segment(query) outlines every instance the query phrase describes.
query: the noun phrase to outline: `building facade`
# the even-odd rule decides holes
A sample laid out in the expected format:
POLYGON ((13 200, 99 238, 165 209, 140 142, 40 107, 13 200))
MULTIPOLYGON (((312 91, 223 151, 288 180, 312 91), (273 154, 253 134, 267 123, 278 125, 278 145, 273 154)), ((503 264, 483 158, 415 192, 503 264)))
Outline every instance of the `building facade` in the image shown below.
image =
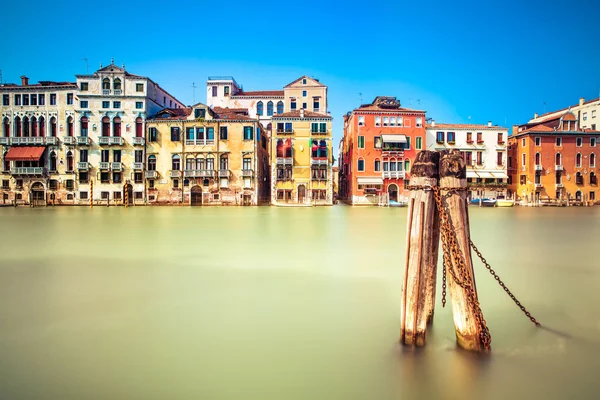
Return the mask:
POLYGON ((403 108, 395 97, 378 96, 371 104, 364 104, 344 116, 344 128, 340 172, 340 199, 354 205, 388 205, 390 201, 402 203, 407 200, 410 168, 417 152, 425 148, 425 111, 403 108))
POLYGON ((246 109, 250 118, 257 118, 265 129, 270 130, 272 116, 302 109, 312 112, 327 114, 327 94, 328 88, 316 79, 305 76, 300 77, 287 85, 281 90, 244 91, 234 78, 229 76, 216 76, 207 78, 207 105, 211 107, 218 107, 234 109, 246 109))
POLYGON ((533 118, 528 123, 530 124, 543 122, 549 119, 547 118, 561 117, 565 112, 569 111, 575 114, 579 123, 579 128, 595 131, 596 130, 600 130, 600 98, 598 98, 587 101, 583 98, 580 98, 578 103, 563 109, 558 110, 545 113, 541 115, 535 114, 533 118))
POLYGON ((503 199, 508 197, 507 152, 508 128, 492 125, 491 121, 487 125, 465 124, 439 124, 433 121, 427 126, 426 141, 428 150, 439 151, 447 149, 457 149, 461 151, 465 160, 467 169, 467 182, 469 189, 469 197, 473 199, 482 198, 503 199))
POLYGON ((509 139, 508 171, 510 178, 510 188, 519 200, 532 204, 543 202, 573 202, 583 204, 594 204, 598 198, 598 172, 597 163, 598 149, 597 145, 600 140, 600 132, 582 128, 578 118, 579 112, 567 111, 550 114, 544 118, 535 118, 526 124, 513 127, 513 133, 509 139))
POLYGON ((332 118, 326 114, 311 112, 302 109, 272 116, 273 127, 271 145, 271 204, 276 205, 292 204, 301 205, 331 205, 333 201, 333 193, 332 118))
POLYGON ((249 205, 268 204, 270 200, 269 193, 270 182, 269 175, 268 140, 257 119, 249 117, 247 111, 238 109, 232 110, 218 107, 210 108, 201 102, 189 108, 161 110, 157 115, 148 120, 145 174, 148 204, 180 204, 196 206, 209 205, 249 205))

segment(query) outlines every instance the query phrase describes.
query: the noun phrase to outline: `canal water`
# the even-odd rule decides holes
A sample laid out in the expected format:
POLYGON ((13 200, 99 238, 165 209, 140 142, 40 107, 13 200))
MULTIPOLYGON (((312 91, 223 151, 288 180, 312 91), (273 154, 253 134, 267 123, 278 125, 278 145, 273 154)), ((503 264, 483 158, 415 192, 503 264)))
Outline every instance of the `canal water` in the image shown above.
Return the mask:
POLYGON ((318 208, 185 208, 181 207, 93 208, 0 208, 0 399, 554 399, 596 399, 600 398, 600 260, 598 256, 600 208, 523 208, 501 209, 470 208, 473 239, 513 292, 545 327, 536 329, 480 265, 476 264, 477 284, 484 314, 492 335, 493 353, 484 357, 458 350, 455 344, 451 310, 442 308, 439 295, 433 329, 423 350, 406 349, 398 344, 401 286, 405 244, 406 209, 337 206, 318 208))

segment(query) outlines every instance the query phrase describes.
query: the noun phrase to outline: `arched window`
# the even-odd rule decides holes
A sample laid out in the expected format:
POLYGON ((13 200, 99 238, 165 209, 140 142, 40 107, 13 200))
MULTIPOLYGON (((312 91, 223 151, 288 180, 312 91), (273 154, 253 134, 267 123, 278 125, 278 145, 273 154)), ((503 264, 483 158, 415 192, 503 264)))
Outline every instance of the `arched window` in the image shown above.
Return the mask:
POLYGON ((116 137, 120 137, 121 135, 121 121, 120 117, 115 117, 113 120, 113 136, 116 137))
POLYGON ((50 171, 56 171, 57 169, 57 159, 56 154, 53 150, 50 154, 49 161, 50 165, 49 166, 50 171))
POLYGON ((535 154, 535 165, 540 165, 541 161, 541 157, 539 152, 535 154))
POLYGON ((16 117, 15 120, 15 137, 21 137, 22 133, 22 128, 21 121, 20 117, 16 117))
POLYGON ((277 104, 277 114, 283 114, 284 112, 284 103, 281 101, 280 100, 277 104))
POLYGON ((154 155, 149 155, 148 158, 148 165, 147 167, 149 171, 155 171, 156 169, 156 156, 154 155))
POLYGON ((52 117, 50 121, 50 133, 52 137, 56 137, 57 135, 57 125, 56 118, 54 117, 52 117))
POLYGON ((46 133, 45 124, 45 119, 42 115, 39 119, 39 129, 40 135, 38 136, 45 137, 46 133))
POLYGON ((581 167, 582 156, 581 153, 577 153, 576 158, 576 167, 581 167))
POLYGON ((28 117, 24 117, 23 120, 23 136, 25 137, 29 137, 30 135, 30 125, 28 117))
MULTIPOLYGON (((391 158, 389 162, 389 170, 392 171, 396 171, 397 169, 397 163, 395 158, 391 158)), ((401 164, 401 161, 400 162, 401 164)))
POLYGON ((172 156, 172 170, 180 170, 180 156, 176 154, 172 156))
POLYGON ((281 138, 277 141, 276 150, 277 157, 283 158, 284 156, 284 142, 281 138))
POLYGON ((327 144, 325 140, 321 140, 319 144, 319 157, 323 158, 327 158, 327 144))
POLYGON ((205 161, 203 157, 197 157, 196 160, 196 170, 204 170, 205 168, 205 161))
POLYGON ((67 119, 67 135, 69 136, 73 136, 74 132, 74 122, 72 117, 70 115, 67 119))
POLYGON ((34 137, 38 136, 38 123, 36 118, 34 117, 32 117, 31 124, 31 130, 32 128, 31 136, 34 137))
POLYGON ((110 79, 108 78, 104 78, 102 82, 102 89, 105 90, 110 90, 110 79))
POLYGON ((136 137, 143 137, 143 121, 141 117, 137 117, 135 122, 136 126, 136 137))
POLYGON ((210 155, 209 154, 206 158, 206 170, 213 171, 214 171, 214 156, 210 155))
POLYGON ((291 158, 292 156, 292 142, 290 138, 286 139, 286 140, 284 148, 285 148, 285 157, 287 158, 291 158))
POLYGON ((228 156, 226 155, 222 155, 220 158, 220 170, 227 170, 229 169, 228 164, 228 156))
POLYGON ((409 173, 410 171, 410 160, 408 159, 407 158, 404 162, 404 169, 406 173, 409 173))
POLYGON ((313 139, 311 149, 311 154, 313 158, 317 158, 318 156, 318 141, 313 139))
POLYGON ((363 172, 365 169, 365 162, 363 158, 359 158, 357 161, 357 169, 359 172, 363 172))
POLYGON ((377 157, 374 161, 374 171, 376 172, 380 172, 381 170, 381 160, 378 158, 377 157))
POLYGON ((590 168, 595 168, 596 161, 595 158, 595 153, 591 153, 590 156, 589 161, 590 159, 589 164, 590 162, 590 168))
POLYGON ((81 136, 86 137, 88 136, 88 118, 84 116, 84 117, 81 118, 80 123, 80 130, 81 136))
POLYGON ((593 185, 597 185, 597 177, 595 173, 595 172, 591 171, 589 176, 590 178, 590 184, 593 185))
POLYGON ((107 116, 106 116, 102 118, 102 136, 105 137, 110 136, 110 118, 107 116))
POLYGON ((73 171, 74 169, 74 164, 73 153, 70 151, 68 151, 66 157, 66 164, 67 162, 66 169, 68 171, 73 171))
POLYGON ((267 104, 267 114, 268 116, 272 116, 273 114, 273 102, 271 101, 270 100, 267 104))
POLYGON ((257 104, 257 114, 258 116, 262 116, 263 114, 263 102, 261 101, 260 100, 257 104))
POLYGON ((5 117, 3 120, 3 137, 10 137, 10 123, 8 117, 5 117))
POLYGON ((583 176, 581 172, 577 172, 576 175, 576 184, 578 185, 582 185, 584 183, 583 180, 583 176))
POLYGON ((117 79, 114 79, 113 86, 114 90, 121 90, 121 80, 119 78, 115 78, 117 79))
POLYGON ((555 164, 558 165, 562 165, 562 158, 560 153, 556 153, 555 160, 555 164))

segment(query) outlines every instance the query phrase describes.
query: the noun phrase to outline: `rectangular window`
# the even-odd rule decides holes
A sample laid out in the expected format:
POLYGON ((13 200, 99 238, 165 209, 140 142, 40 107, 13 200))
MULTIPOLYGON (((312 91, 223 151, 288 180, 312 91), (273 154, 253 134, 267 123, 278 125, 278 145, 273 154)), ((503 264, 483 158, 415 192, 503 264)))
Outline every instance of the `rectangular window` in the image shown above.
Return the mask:
POLYGON ((88 192, 86 191, 80 191, 79 194, 79 198, 82 200, 87 200, 88 198, 88 192))
POLYGON ((303 109, 307 109, 307 103, 303 102, 305 103, 302 103, 302 107, 303 109))
POLYGON ((4 189, 8 189, 10 188, 9 183, 11 181, 7 180, 2 180, 2 188, 4 189))
POLYGON ((522 166, 525 166, 526 164, 526 154, 524 153, 522 153, 522 166))
POLYGON ((410 150, 411 148, 411 137, 407 136, 406 137, 406 142, 403 147, 402 146, 400 147, 404 150, 410 150))
POLYGON ((498 133, 498 137, 497 140, 498 144, 504 144, 504 140, 503 133, 498 133))
POLYGON ((50 94, 50 105, 56 105, 56 94, 50 94))
POLYGON ((358 136, 358 148, 360 149, 364 149, 365 145, 365 143, 364 136, 358 136))
POLYGON ((122 173, 120 172, 113 172, 113 183, 121 183, 122 181, 122 173))
POLYGON ((230 87, 228 86, 224 86, 224 96, 229 96, 230 92, 230 87))
POLYGON ((477 143, 482 144, 480 143, 484 143, 483 142, 482 132, 478 132, 477 135, 477 143))
POLYGON ((359 159, 358 162, 358 171, 364 171, 364 161, 363 159, 359 159))
POLYGON ((194 114, 195 118, 205 118, 205 113, 206 111, 207 110, 198 108, 194 110, 194 114))
POLYGON ((253 127, 251 126, 245 126, 244 129, 244 134, 243 139, 246 140, 253 140, 253 127))
POLYGON ((316 123, 312 123, 311 126, 311 133, 318 133, 318 125, 320 124, 316 123))
POLYGON ((396 117, 390 117, 390 126, 396 126, 396 117))
POLYGON ((110 153, 109 155, 109 150, 101 150, 101 162, 105 162, 105 163, 110 161, 109 159, 110 153))
POLYGON ((110 176, 109 172, 101 172, 100 175, 100 179, 101 183, 110 183, 110 176))
POLYGON ((307 91, 305 90, 303 90, 302 95, 304 97, 308 96, 307 95, 307 91))
POLYGON ((541 137, 535 137, 535 145, 536 147, 540 147, 541 145, 541 137))
POLYGON ((587 112, 584 112, 583 115, 583 121, 587 121, 587 112))
POLYGON ((385 127, 389 126, 389 117, 383 117, 383 126, 385 127))
POLYGON ((103 109, 107 109, 110 108, 110 102, 108 101, 102 101, 102 107, 103 109))
POLYGON ((37 105, 37 96, 36 94, 32 94, 31 96, 30 94, 30 101, 31 105, 37 105))
POLYGON ((89 179, 88 172, 82 171, 79 173, 78 179, 79 177, 79 183, 88 183, 89 179))
POLYGON ((411 127, 411 120, 409 118, 405 118, 407 119, 404 119, 404 126, 407 127, 411 127))
POLYGON ((526 175, 520 175, 520 184, 522 185, 526 184, 526 175))
POLYGON ((136 109, 143 109, 143 102, 136 102, 135 105, 136 109))
POLYGON ((380 116, 376 116, 375 119, 375 126, 381 126, 381 118, 380 116))
POLYGON ((319 132, 322 133, 327 133, 327 124, 325 123, 320 123, 319 126, 319 132))
POLYGON ((178 127, 171 127, 171 141, 177 142, 180 141, 180 128, 178 127))
POLYGON ((136 92, 143 92, 144 88, 143 90, 143 84, 141 83, 136 83, 136 92))
POLYGON ((380 172, 381 170, 381 161, 379 160, 375 160, 374 165, 374 171, 376 172, 380 172))
POLYGON ((465 151, 465 157, 466 165, 468 166, 472 166, 473 164, 472 153, 471 151, 467 151, 466 153, 465 151))
POLYGON ((220 140, 228 140, 228 131, 226 126, 222 126, 224 127, 220 127, 220 140))
POLYGON ((80 90, 83 91, 88 91, 88 82, 81 82, 80 85, 80 90))
POLYGON ((150 127, 149 130, 149 141, 152 142, 156 142, 157 140, 157 128, 154 127, 150 127))
POLYGON ((466 143, 471 144, 469 143, 473 143, 472 136, 472 132, 467 132, 466 141, 466 143))
POLYGON ((590 147, 596 147, 597 139, 593 137, 591 138, 590 139, 590 147))
POLYGON ((555 144, 556 147, 561 147, 562 145, 562 138, 560 137, 556 137, 555 144))
POLYGON ((595 193, 594 191, 590 191, 589 194, 589 200, 591 201, 595 201, 595 193))
POLYGON ((503 164, 503 152, 498 151, 497 154, 497 164, 498 166, 502 166, 503 164))
POLYGON ((375 136, 374 139, 374 148, 379 149, 381 149, 382 145, 382 141, 380 136, 375 136))
POLYGON ((291 99, 290 108, 292 110, 296 110, 297 106, 296 100, 295 99, 291 99))
POLYGON ((452 144, 455 143, 455 132, 447 132, 447 139, 448 143, 452 144))
POLYGON ((113 161, 116 162, 121 162, 121 157, 122 151, 120 150, 113 150, 113 161))
POLYGON ((436 142, 439 143, 444 143, 445 141, 445 136, 444 132, 438 131, 436 134, 436 142))
POLYGON ((477 152, 477 164, 479 165, 483 165, 483 152, 477 152))
POLYGON ((81 102, 80 100, 80 108, 88 108, 88 101, 86 101, 82 100, 81 102))
POLYGON ((526 138, 522 138, 522 142, 521 146, 524 147, 526 147, 526 138))
POLYGON ((3 94, 3 106, 9 106, 10 104, 10 96, 7 94, 3 94))
POLYGON ((65 181, 65 183, 66 189, 72 191, 74 188, 74 180, 70 179, 69 179, 65 181))
POLYGON ((582 139, 581 137, 577 137, 576 140, 576 147, 582 147, 582 139))
POLYGON ((313 101, 313 111, 315 112, 319 112, 320 110, 320 102, 318 98, 314 98, 313 101))
POLYGON ((422 148, 422 137, 416 137, 416 148, 417 150, 421 150, 422 148))
POLYGON ((67 105, 72 105, 73 103, 73 93, 67 93, 67 105))
POLYGON ((217 89, 218 91, 217 86, 212 86, 212 97, 217 97, 218 94, 217 89))
POLYGON ((134 182, 137 183, 143 183, 143 174, 141 172, 137 172, 135 173, 134 174, 134 182))
POLYGON ((38 104, 41 105, 45 105, 45 94, 39 94, 38 99, 38 104))
POLYGON ((22 101, 24 106, 30 105, 29 104, 29 96, 28 94, 24 94, 22 97, 22 101))
POLYGON ((416 120, 416 127, 422 127, 422 117, 417 117, 416 120))
POLYGON ((358 116, 358 126, 364 126, 365 124, 365 117, 363 116, 358 116))
POLYGON ((403 119, 402 117, 398 117, 397 120, 397 126, 402 127, 403 125, 403 119))
POLYGON ((114 101, 113 104, 113 108, 117 108, 115 109, 121 108, 121 102, 119 101, 114 101))

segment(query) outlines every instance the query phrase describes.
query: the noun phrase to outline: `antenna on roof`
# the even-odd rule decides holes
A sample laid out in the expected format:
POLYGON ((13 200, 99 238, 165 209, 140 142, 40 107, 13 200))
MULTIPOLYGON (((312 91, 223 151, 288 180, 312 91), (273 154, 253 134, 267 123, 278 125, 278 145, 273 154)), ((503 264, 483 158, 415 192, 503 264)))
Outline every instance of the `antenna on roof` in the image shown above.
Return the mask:
POLYGON ((82 58, 83 61, 84 59, 86 69, 86 73, 90 72, 89 71, 88 64, 88 58, 82 58))
POLYGON ((195 82, 192 83, 193 93, 193 104, 196 104, 195 97, 195 90, 197 87, 195 84, 195 82))
POLYGON ((2 70, 0 70, 0 85, 4 84, 3 83, 2 76, 2 70))
POLYGON ((359 94, 360 100, 360 105, 362 105, 363 101, 362 94, 361 92, 357 93, 359 94))
POLYGON ((546 112, 546 103, 544 100, 543 105, 543 114, 547 113, 546 112))

